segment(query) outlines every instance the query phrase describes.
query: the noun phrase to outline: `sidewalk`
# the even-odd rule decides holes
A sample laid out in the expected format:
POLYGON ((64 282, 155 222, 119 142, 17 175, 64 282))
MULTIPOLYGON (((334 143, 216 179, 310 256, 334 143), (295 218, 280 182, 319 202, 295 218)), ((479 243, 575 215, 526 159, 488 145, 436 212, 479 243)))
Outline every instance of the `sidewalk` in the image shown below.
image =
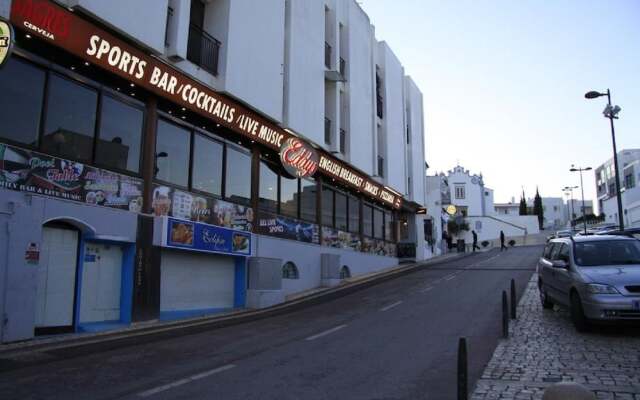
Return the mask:
POLYGON ((518 320, 510 326, 510 337, 500 342, 475 389, 471 400, 500 399, 541 399, 545 388, 558 381, 574 381, 584 385, 595 393, 598 399, 619 399, 640 400, 640 337, 637 329, 613 327, 597 327, 588 333, 578 333, 573 327, 565 309, 543 310, 538 297, 537 278, 535 273, 518 306, 518 320))
POLYGON ((141 336, 174 332, 184 329, 212 329, 247 322, 294 311, 301 308, 346 295, 353 292, 414 271, 421 268, 444 263, 451 259, 469 256, 474 253, 449 253, 442 256, 438 256, 418 263, 402 264, 375 272, 346 279, 343 283, 337 286, 328 288, 324 287, 315 288, 288 296, 286 302, 262 309, 240 309, 208 316, 172 321, 160 321, 156 320, 134 323, 124 328, 93 333, 74 333, 70 334, 40 337, 27 341, 5 344, 0 344, 0 358, 5 358, 9 355, 27 353, 31 351, 43 351, 82 346, 133 338, 141 336))

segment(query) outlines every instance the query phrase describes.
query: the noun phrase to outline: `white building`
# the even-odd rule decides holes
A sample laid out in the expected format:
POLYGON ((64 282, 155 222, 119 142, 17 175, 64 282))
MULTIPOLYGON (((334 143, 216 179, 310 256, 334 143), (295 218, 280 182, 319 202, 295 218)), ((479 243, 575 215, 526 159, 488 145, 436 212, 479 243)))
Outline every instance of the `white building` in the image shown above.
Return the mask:
MULTIPOLYGON (((640 149, 620 150, 617 155, 620 170, 622 174, 620 178, 620 187, 622 200, 623 216, 623 220, 626 226, 640 226, 640 189, 637 184, 640 180, 640 149)), ((595 175, 599 213, 605 215, 605 222, 617 224, 619 222, 615 178, 615 169, 612 157, 599 166, 595 170, 595 175)))
POLYGON ((519 214, 520 208, 520 204, 512 202, 506 203, 495 203, 494 206, 496 214, 499 216, 507 215, 508 216, 517 216, 521 214, 519 214))
MULTIPOLYGON (((561 197, 541 197, 543 210, 543 229, 549 229, 554 230, 564 228, 567 223, 565 205, 561 197)), ((529 198, 527 201, 527 207, 532 210, 534 202, 534 198, 529 198)))
POLYGON ((246 307, 261 307, 284 301, 288 296, 321 286, 338 285, 343 279, 397 265, 401 258, 418 260, 431 255, 425 236, 426 175, 423 96, 387 43, 376 38, 373 24, 355 0, 0 0, 0 15, 11 22, 17 35, 13 53, 0 72, 0 225, 11 227, 0 231, 0 275, 0 342, 23 340, 45 332, 96 330, 147 320, 181 318, 246 307))
MULTIPOLYGON (((565 202, 564 207, 564 216, 566 223, 573 219, 580 218, 582 215, 582 199, 572 199, 568 198, 565 202)), ((585 211, 585 215, 595 214, 593 206, 593 200, 585 200, 584 203, 585 211)))

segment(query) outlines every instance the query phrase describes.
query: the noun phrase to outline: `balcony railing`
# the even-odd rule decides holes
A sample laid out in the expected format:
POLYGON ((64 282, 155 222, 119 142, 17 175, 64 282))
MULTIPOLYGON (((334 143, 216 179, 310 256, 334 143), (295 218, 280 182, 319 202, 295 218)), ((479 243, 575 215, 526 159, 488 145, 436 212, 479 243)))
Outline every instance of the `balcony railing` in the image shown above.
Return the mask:
POLYGON ((344 129, 340 129, 340 133, 339 140, 340 147, 339 151, 342 153, 345 153, 346 147, 346 132, 344 129))
POLYGON ((384 104, 383 99, 381 96, 377 96, 376 99, 376 104, 377 116, 382 119, 383 117, 383 106, 384 104))
POLYGON ((187 53, 187 59, 191 61, 216 76, 218 73, 218 66, 219 50, 221 43, 216 39, 196 25, 190 24, 187 53))
POLYGON ((384 157, 378 155, 377 160, 377 164, 378 176, 383 177, 384 177, 384 157))
POLYGON ((326 42, 325 43, 325 64, 326 68, 330 69, 331 67, 331 59, 332 49, 331 45, 326 42))
POLYGON ((346 72, 346 61, 341 57, 340 56, 339 63, 339 72, 342 77, 344 77, 346 72))
POLYGON ((331 120, 325 117, 324 138, 326 144, 331 144, 331 120))

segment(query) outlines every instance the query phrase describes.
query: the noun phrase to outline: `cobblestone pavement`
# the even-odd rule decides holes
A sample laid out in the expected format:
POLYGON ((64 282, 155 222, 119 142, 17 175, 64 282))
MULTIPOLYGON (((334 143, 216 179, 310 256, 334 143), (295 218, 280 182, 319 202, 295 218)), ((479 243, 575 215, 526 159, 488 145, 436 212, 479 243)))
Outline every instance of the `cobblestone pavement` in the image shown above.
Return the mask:
POLYGON ((541 399, 545 388, 559 381, 574 381, 582 384, 595 393, 598 399, 621 399, 640 400, 640 329, 609 326, 593 328, 590 333, 578 333, 571 324, 568 311, 557 307, 553 310, 543 310, 538 297, 537 278, 535 273, 518 306, 518 321, 510 325, 510 338, 500 342, 475 389, 471 400, 500 399, 541 399))

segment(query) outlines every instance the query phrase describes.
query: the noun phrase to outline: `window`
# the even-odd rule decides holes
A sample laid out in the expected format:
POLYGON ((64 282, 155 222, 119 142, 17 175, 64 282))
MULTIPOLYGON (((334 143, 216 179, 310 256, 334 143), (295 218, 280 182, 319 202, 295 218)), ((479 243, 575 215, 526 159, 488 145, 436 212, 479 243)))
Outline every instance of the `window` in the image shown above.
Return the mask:
POLYGON ((336 192, 335 195, 335 225, 336 229, 344 231, 348 230, 347 229, 347 198, 344 194, 336 192))
POLYGON ((550 254, 550 260, 556 260, 560 251, 561 245, 562 244, 559 243, 555 244, 550 254))
POLYGON ((374 237, 378 239, 383 239, 384 229, 383 213, 380 209, 374 208, 373 213, 373 215, 374 237))
POLYGON ((360 227, 360 201, 357 197, 349 196, 348 201, 348 211, 349 209, 348 218, 348 231, 354 233, 359 233, 360 227))
POLYGON ((156 178, 163 181, 185 187, 188 185, 190 142, 191 135, 188 130, 163 120, 158 120, 156 144, 156 156, 157 169, 156 178))
POLYGON ((316 223, 317 219, 316 201, 316 197, 317 185, 315 181, 304 179, 300 179, 300 187, 301 219, 309 221, 316 223))
POLYGON ((334 191, 330 189, 323 185, 322 192, 322 225, 333 227, 334 225, 333 221, 334 207, 334 191))
POLYGON ((554 243, 547 243, 543 253, 543 257, 550 260, 551 258, 552 251, 554 246, 554 243))
POLYGON ((570 252, 569 248, 566 244, 562 244, 562 245, 558 253, 557 258, 559 260, 565 261, 567 263, 571 262, 570 261, 570 252))
POLYGON ((45 72, 25 62, 20 61, 17 57, 11 57, 0 71, 0 119, 0 137, 16 142, 35 146, 38 139, 44 93, 45 72))
POLYGON ((373 209, 371 205, 365 204, 363 207, 363 234, 367 236, 373 236, 373 209))
POLYGON ((250 205, 251 197, 251 155, 231 147, 227 145, 226 166, 226 190, 225 194, 226 198, 232 201, 248 205, 250 205))
POLYGON ((391 241, 395 241, 393 214, 390 212, 385 212, 384 214, 385 220, 384 224, 385 228, 384 235, 385 240, 391 241))
POLYGON ((193 189, 219 196, 223 195, 222 193, 223 144, 200 134, 194 134, 192 170, 192 189, 193 189))
POLYGON ((83 161, 92 161, 98 95, 96 91, 52 73, 48 85, 46 120, 44 130, 42 147, 44 151, 66 157, 83 161))
POLYGON ((345 266, 343 266, 340 271, 340 279, 346 279, 351 277, 351 273, 349 267, 345 266))
POLYGON ((273 167, 272 164, 261 160, 260 165, 259 194, 259 206, 262 210, 273 213, 277 213, 278 195, 278 176, 273 167))
POLYGON ((455 185, 455 198, 458 199, 465 199, 465 189, 464 185, 455 185))
POLYGON ((282 272, 282 278, 285 279, 299 279, 299 272, 296 266, 293 262, 287 262, 283 265, 282 272))
POLYGON ((575 260, 577 264, 587 267, 592 266, 613 266, 616 268, 621 265, 629 265, 640 264, 640 241, 634 240, 605 240, 579 243, 575 243, 575 260))
POLYGON ((99 138, 96 151, 96 162, 106 166, 138 173, 140 164, 140 153, 144 115, 143 110, 124 103, 109 96, 103 96, 101 108, 99 138))
POLYGON ((624 182, 624 186, 626 189, 630 189, 634 187, 635 185, 633 172, 629 174, 625 175, 624 182))
POLYGON ((280 174, 280 213, 291 217, 298 218, 298 179, 289 177, 285 174, 280 174))

